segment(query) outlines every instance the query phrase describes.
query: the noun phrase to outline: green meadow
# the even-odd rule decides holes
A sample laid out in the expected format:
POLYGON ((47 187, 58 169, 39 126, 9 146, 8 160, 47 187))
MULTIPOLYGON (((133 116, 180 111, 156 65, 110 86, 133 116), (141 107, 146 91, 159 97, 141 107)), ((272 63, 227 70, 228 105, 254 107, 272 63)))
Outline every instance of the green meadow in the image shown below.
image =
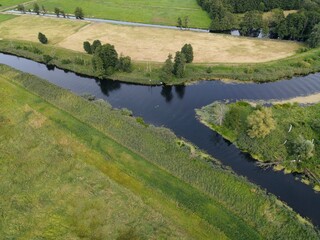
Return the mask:
MULTIPOLYGON (((108 0, 103 1, 85 0, 70 0, 66 1, 60 0, 38 0, 39 6, 44 5, 48 11, 53 12, 55 7, 61 8, 68 13, 73 14, 76 7, 82 7, 86 17, 90 17, 125 21, 145 23, 156 24, 171 25, 175 26, 179 17, 183 18, 187 15, 189 18, 189 27, 208 28, 210 24, 210 19, 207 13, 201 9, 196 0, 168 0, 152 1, 130 0, 132 1, 124 0, 108 0)), ((32 3, 26 7, 28 8, 32 8, 32 3)))

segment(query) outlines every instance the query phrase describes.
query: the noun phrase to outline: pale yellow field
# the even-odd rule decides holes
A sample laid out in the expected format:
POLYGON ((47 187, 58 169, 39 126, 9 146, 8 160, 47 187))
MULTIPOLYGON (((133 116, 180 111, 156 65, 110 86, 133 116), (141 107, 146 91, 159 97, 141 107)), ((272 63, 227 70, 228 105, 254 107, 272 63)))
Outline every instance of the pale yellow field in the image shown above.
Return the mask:
POLYGON ((21 39, 33 41, 38 41, 37 36, 38 32, 40 31, 47 35, 51 44, 55 44, 62 47, 78 51, 83 51, 83 42, 87 40, 92 41, 99 38, 103 43, 109 43, 115 45, 118 52, 130 56, 133 60, 161 62, 165 61, 169 53, 173 54, 180 49, 186 43, 191 43, 194 49, 195 63, 252 63, 269 61, 287 57, 294 54, 300 45, 295 42, 266 40, 238 37, 233 37, 228 35, 204 33, 199 33, 188 31, 161 29, 141 27, 124 26, 102 23, 88 23, 80 21, 73 21, 61 19, 52 19, 40 17, 28 16, 24 16, 0 23, 0 36, 3 38, 21 39))
POLYGON ((30 16, 25 15, 0 23, 0 37, 7 39, 13 39, 33 41, 38 42, 38 33, 41 32, 45 34, 49 40, 49 44, 54 44, 58 43, 78 30, 88 24, 88 22, 77 21, 73 20, 66 20, 51 18, 40 16, 30 16))

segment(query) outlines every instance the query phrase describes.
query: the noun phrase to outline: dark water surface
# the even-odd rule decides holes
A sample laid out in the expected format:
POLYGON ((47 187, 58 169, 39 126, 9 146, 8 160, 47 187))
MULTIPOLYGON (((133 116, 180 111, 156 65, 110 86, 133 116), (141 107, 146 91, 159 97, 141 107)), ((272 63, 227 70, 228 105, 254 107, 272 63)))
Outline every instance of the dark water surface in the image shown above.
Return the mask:
POLYGON ((29 60, 8 55, 0 54, 0 63, 6 64, 19 70, 36 75, 59 86, 70 90, 78 94, 89 93, 106 100, 115 108, 127 108, 133 111, 134 115, 143 117, 145 121, 158 126, 164 126, 171 129, 175 134, 188 140, 218 159, 225 165, 231 166, 235 172, 246 177, 250 180, 278 197, 303 216, 308 218, 316 225, 320 226, 320 194, 315 193, 310 186, 305 185, 295 179, 294 175, 290 174, 286 175, 281 172, 275 172, 270 169, 264 170, 256 166, 255 161, 248 155, 240 152, 234 145, 225 140, 221 136, 200 123, 196 118, 195 108, 199 108, 218 100, 227 100, 234 101, 244 99, 256 100, 283 99, 312 94, 320 92, 320 74, 314 74, 304 77, 297 77, 291 80, 284 80, 272 83, 257 84, 253 83, 243 84, 227 84, 220 81, 204 81, 194 85, 169 87, 165 86, 142 86, 107 80, 103 81, 81 76, 55 68, 50 70, 44 65, 29 60))

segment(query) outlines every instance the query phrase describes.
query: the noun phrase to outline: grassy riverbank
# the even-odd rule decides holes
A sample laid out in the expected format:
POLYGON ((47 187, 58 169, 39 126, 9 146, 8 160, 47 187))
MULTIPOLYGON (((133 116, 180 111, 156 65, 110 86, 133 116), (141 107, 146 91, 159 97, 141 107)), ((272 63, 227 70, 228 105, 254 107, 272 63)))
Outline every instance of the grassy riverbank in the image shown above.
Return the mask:
MULTIPOLYGON (((12 188, 11 180, 14 173, 20 188, 24 185, 28 172, 22 174, 18 171, 9 171, 17 163, 23 172, 30 168, 42 169, 35 179, 28 184, 29 192, 17 191, 18 187, 1 196, 10 199, 14 196, 18 199, 26 199, 17 205, 14 212, 5 211, 6 226, 10 226, 19 211, 21 217, 28 216, 28 222, 22 219, 20 223, 29 224, 23 229, 31 236, 32 224, 49 222, 55 226, 63 224, 64 228, 59 229, 51 236, 63 236, 62 229, 69 234, 71 228, 82 219, 73 215, 65 215, 65 209, 75 205, 74 199, 80 200, 76 193, 68 202, 59 200, 60 196, 83 188, 82 183, 87 187, 86 181, 93 182, 89 187, 90 195, 97 196, 103 207, 105 199, 102 190, 108 187, 99 185, 99 195, 94 183, 102 178, 110 179, 116 186, 120 185, 126 188, 129 196, 136 195, 137 201, 146 209, 146 214, 162 214, 164 221, 162 231, 165 237, 170 228, 179 236, 184 238, 183 233, 192 237, 202 239, 210 238, 257 239, 267 236, 272 239, 297 239, 301 238, 318 239, 320 235, 311 226, 271 195, 267 195, 264 191, 228 170, 223 169, 216 161, 194 149, 190 150, 190 145, 178 139, 168 130, 142 124, 122 111, 113 110, 104 102, 90 102, 67 91, 52 85, 45 81, 30 75, 21 73, 5 66, 0 66, 1 75, 0 84, 5 103, 0 106, 1 122, 0 127, 5 131, 0 144, 5 174, 1 174, 3 189, 12 188), (52 221, 43 215, 35 215, 36 219, 30 218, 30 207, 33 213, 40 213, 32 207, 35 200, 41 204, 56 212, 52 221), (54 182, 47 194, 43 193, 39 199, 37 193, 43 186, 36 183, 43 178, 47 180, 39 182, 54 182), (14 154, 18 158, 18 154, 33 160, 19 164, 10 158, 14 154), (62 165, 52 174, 43 172, 47 163, 55 169, 56 163, 62 165), (69 174, 67 181, 76 185, 57 188, 69 174), (51 192, 60 204, 55 207, 51 192), (88 169, 85 176, 81 176, 82 169, 88 169), (16 130, 12 131, 12 125, 17 125, 16 130), (80 171, 79 175, 74 175, 75 170, 80 171), (53 194, 59 190, 61 195, 53 194), (206 161, 213 161, 213 166, 206 161), (65 169, 69 164, 73 166, 65 169), (34 195, 30 195, 31 189, 34 195)), ((156 231, 157 227, 151 229, 144 225, 141 218, 142 227, 136 218, 141 210, 132 216, 132 226, 139 225, 137 233, 160 238, 156 231)), ((89 222, 94 219, 91 212, 83 217, 89 222)), ((15 233, 4 227, 2 231, 12 237, 15 233)), ((107 221, 102 217, 97 217, 98 225, 107 221)), ((147 224, 157 226, 157 218, 147 224)), ((118 229, 129 231, 122 224, 118 229)), ((117 214, 123 214, 122 209, 116 209, 117 214)), ((38 229, 37 236, 42 236, 42 231, 38 229)), ((95 201, 87 203, 91 206, 95 205, 95 201)), ((76 206, 75 212, 81 212, 76 206)), ((2 203, 9 202, 2 199, 2 203)), ((20 225, 20 229, 26 225, 20 225)))
MULTIPOLYGON (((305 75, 311 73, 320 71, 320 49, 315 49, 300 53, 286 59, 257 64, 192 64, 187 66, 186 71, 186 77, 182 78, 174 78, 163 81, 159 77, 162 63, 133 62, 133 70, 131 73, 117 72, 110 77, 111 79, 142 84, 151 85, 159 84, 163 82, 170 85, 194 82, 201 80, 223 79, 230 80, 263 82, 274 81, 281 79, 289 78, 298 75, 305 75)), ((8 53, 28 58, 38 62, 46 63, 43 55, 50 55, 53 59, 48 63, 63 69, 69 70, 77 73, 95 77, 97 76, 93 70, 91 60, 92 56, 87 54, 82 53, 54 46, 24 41, 10 40, 0 40, 0 52, 8 53)))
POLYGON ((225 113, 224 119, 221 125, 216 121, 217 117, 217 107, 216 102, 197 111, 198 116, 202 122, 219 133, 224 137, 237 145, 242 150, 249 153, 256 159, 264 163, 263 166, 270 166, 274 165, 276 169, 280 170, 285 169, 286 172, 295 172, 304 174, 309 180, 304 182, 310 181, 315 184, 315 190, 320 190, 320 150, 319 145, 320 133, 319 135, 320 104, 302 107, 297 104, 290 104, 274 105, 270 108, 275 122, 275 128, 265 137, 249 137, 250 126, 248 122, 248 117, 260 108, 260 106, 254 107, 247 103, 239 102, 226 105, 227 109, 225 113), (297 142, 301 138, 311 142, 303 142, 306 144, 314 145, 314 149, 310 151, 310 155, 304 156, 308 150, 307 146, 297 142), (302 152, 297 153, 297 149, 301 149, 302 152))

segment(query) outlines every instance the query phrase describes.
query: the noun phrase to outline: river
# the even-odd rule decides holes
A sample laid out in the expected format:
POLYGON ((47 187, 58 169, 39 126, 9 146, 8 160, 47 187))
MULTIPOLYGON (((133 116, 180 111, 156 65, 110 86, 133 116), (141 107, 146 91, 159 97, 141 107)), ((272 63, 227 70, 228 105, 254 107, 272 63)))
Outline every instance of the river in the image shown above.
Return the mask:
POLYGON ((49 68, 45 65, 29 60, 10 55, 0 54, 0 62, 22 71, 33 74, 47 80, 52 83, 78 94, 88 93, 108 101, 114 108, 127 108, 133 111, 134 115, 143 117, 146 122, 159 126, 164 126, 171 129, 178 136, 187 139, 219 160, 225 165, 229 166, 238 174, 246 177, 252 182, 257 184, 286 203, 297 212, 312 221, 315 225, 320 226, 320 194, 315 193, 312 188, 295 179, 298 177, 291 174, 286 175, 282 172, 275 172, 270 169, 264 170, 258 167, 250 156, 241 152, 232 144, 225 140, 221 136, 200 123, 196 118, 195 110, 218 100, 224 100, 235 101, 244 99, 255 100, 284 99, 308 95, 320 92, 320 73, 314 74, 303 77, 297 77, 290 80, 283 80, 275 82, 259 84, 253 83, 242 84, 236 83, 226 83, 219 81, 204 81, 188 86, 143 86, 108 80, 100 80, 82 76, 56 68, 49 68))

